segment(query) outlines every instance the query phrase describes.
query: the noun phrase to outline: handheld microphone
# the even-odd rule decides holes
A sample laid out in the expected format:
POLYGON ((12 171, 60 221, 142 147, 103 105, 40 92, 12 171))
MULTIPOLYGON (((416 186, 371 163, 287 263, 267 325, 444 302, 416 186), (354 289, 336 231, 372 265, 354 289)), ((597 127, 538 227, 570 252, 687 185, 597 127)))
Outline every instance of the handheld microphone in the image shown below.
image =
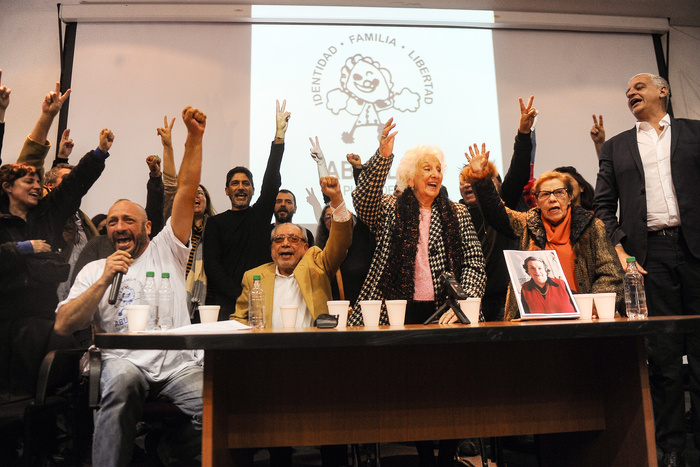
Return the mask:
POLYGON ((112 305, 116 303, 118 297, 122 279, 124 274, 121 272, 116 272, 113 278, 112 286, 108 300, 108 303, 112 305))

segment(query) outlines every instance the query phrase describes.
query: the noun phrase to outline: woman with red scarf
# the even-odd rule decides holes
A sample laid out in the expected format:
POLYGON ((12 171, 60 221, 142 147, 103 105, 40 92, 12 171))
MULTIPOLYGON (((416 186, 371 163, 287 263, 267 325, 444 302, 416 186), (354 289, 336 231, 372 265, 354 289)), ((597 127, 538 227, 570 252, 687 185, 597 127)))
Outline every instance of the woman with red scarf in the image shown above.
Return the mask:
MULTIPOLYGON (((480 150, 476 144, 469 148, 469 166, 464 169, 463 173, 476 192, 478 200, 486 221, 501 233, 519 239, 520 249, 525 251, 542 250, 552 250, 556 251, 570 289, 575 293, 592 293, 615 292, 617 296, 617 307, 624 316, 623 270, 608 236, 603 223, 590 212, 578 206, 572 205, 572 189, 571 178, 566 174, 550 171, 544 172, 535 182, 531 190, 538 205, 526 212, 512 211, 504 206, 491 180, 495 167, 488 160, 489 153, 484 144, 480 150)), ((507 296, 505 320, 519 318, 519 312, 511 284, 507 296)), ((531 151, 531 144, 521 144, 515 146, 515 151, 531 151)))

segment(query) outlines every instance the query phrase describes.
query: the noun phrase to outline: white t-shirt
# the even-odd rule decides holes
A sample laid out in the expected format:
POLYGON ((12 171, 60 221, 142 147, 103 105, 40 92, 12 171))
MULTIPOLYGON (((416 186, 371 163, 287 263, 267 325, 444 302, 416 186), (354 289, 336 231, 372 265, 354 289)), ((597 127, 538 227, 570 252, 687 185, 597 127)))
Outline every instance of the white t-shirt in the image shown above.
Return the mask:
MULTIPOLYGON (((111 285, 107 290, 101 300, 93 319, 97 332, 128 332, 128 324, 126 316, 126 306, 139 303, 140 293, 144 284, 147 271, 155 271, 156 287, 160 286, 161 275, 164 271, 170 273, 170 284, 174 294, 174 328, 191 324, 186 303, 185 270, 190 249, 188 245, 184 245, 175 237, 169 219, 162 231, 151 241, 142 255, 135 260, 122 280, 118 298, 114 306, 108 303, 111 285)), ((111 349, 102 349, 102 358, 125 358, 139 367, 151 381, 160 381, 168 378, 186 366, 200 364, 196 351, 178 351, 111 349)), ((106 259, 100 259, 87 264, 78 274, 67 299, 59 303, 57 308, 81 295, 100 279, 104 270, 106 259)))

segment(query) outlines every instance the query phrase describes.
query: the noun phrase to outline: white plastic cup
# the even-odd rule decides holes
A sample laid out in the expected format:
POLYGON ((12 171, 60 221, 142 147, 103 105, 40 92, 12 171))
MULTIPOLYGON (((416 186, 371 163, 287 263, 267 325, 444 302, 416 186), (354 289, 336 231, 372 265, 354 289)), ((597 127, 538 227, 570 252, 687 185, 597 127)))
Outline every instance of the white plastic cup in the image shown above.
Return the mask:
POLYGON ((338 315, 338 324, 337 328, 343 329, 347 327, 348 313, 349 311, 350 301, 346 300, 339 300, 335 301, 327 301, 328 313, 332 315, 338 315))
POLYGON ((360 302, 361 310, 363 317, 364 327, 378 327, 380 318, 382 300, 365 300, 360 302))
POLYGON ((400 300, 386 300, 386 306, 390 325, 395 326, 402 326, 405 321, 405 316, 406 310, 407 300, 404 299, 400 300))
POLYGON ((296 326, 296 322, 298 309, 298 305, 281 305, 280 309, 282 317, 283 327, 286 328, 293 328, 296 326))
POLYGON ((591 320, 592 318, 593 303, 595 294, 574 294, 573 296, 575 300, 580 313, 580 320, 591 320))
POLYGON ((200 319, 201 323, 208 323, 217 322, 219 313, 220 307, 219 305, 201 305, 197 308, 199 309, 200 319))
POLYGON ((598 314, 598 318, 608 320, 614 319, 615 315, 615 309, 616 293, 599 293, 594 295, 594 301, 596 309, 598 314))
POLYGON ((129 332, 145 331, 150 309, 150 305, 127 305, 126 308, 128 327, 129 332))
POLYGON ((478 298, 468 298, 464 300, 459 300, 460 307, 463 312, 467 317, 472 325, 476 326, 479 322, 479 318, 480 304, 481 299, 477 297, 478 298))

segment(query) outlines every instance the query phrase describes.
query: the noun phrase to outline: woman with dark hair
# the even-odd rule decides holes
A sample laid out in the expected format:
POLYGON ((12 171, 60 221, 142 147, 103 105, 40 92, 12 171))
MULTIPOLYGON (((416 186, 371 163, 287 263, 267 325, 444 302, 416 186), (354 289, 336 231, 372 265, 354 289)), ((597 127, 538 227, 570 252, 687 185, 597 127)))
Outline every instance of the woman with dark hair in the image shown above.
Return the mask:
POLYGON ((315 244, 323 249, 328 239, 332 217, 330 211, 329 213, 330 207, 327 203, 323 208, 318 223, 315 236, 315 244))
POLYGON ((572 204, 580 206, 587 210, 592 212, 593 210, 594 188, 573 166, 562 166, 553 170, 556 172, 567 174, 572 178, 571 184, 572 186, 572 204))
POLYGON ((197 191, 195 201, 191 240, 191 249, 188 259, 186 284, 188 303, 191 318, 195 322, 199 322, 199 317, 198 306, 205 303, 206 297, 206 277, 203 264, 203 249, 201 240, 206 224, 207 219, 216 214, 211 202, 211 198, 208 191, 204 186, 200 184, 197 191))
MULTIPOLYGON (((186 283, 189 312, 193 323, 199 323, 198 305, 206 303, 207 283, 203 263, 203 250, 201 241, 205 228, 207 219, 216 214, 212 204, 210 195, 207 189, 200 184, 197 191, 195 201, 191 240, 191 248, 186 269, 186 283)), ((163 180, 165 197, 163 217, 165 221, 170 215, 172 204, 177 188, 177 173, 174 158, 174 154, 172 142, 172 130, 175 118, 168 124, 167 116, 164 116, 164 126, 157 129, 163 148, 163 180)))
POLYGON ((61 184, 42 198, 39 177, 35 168, 25 164, 8 164, 0 167, 0 343, 4 350, 0 359, 0 400, 17 400, 33 396, 39 367, 42 358, 50 349, 72 344, 72 339, 58 338, 53 332, 58 284, 68 279, 70 267, 56 250, 62 246, 63 225, 78 209, 82 198, 104 170, 104 161, 112 144, 113 136, 109 130, 101 130, 99 147, 84 156, 76 167, 65 176, 61 184))
POLYGON ((92 217, 91 221, 97 230, 100 235, 106 235, 106 221, 107 217, 106 214, 101 213, 92 217))

